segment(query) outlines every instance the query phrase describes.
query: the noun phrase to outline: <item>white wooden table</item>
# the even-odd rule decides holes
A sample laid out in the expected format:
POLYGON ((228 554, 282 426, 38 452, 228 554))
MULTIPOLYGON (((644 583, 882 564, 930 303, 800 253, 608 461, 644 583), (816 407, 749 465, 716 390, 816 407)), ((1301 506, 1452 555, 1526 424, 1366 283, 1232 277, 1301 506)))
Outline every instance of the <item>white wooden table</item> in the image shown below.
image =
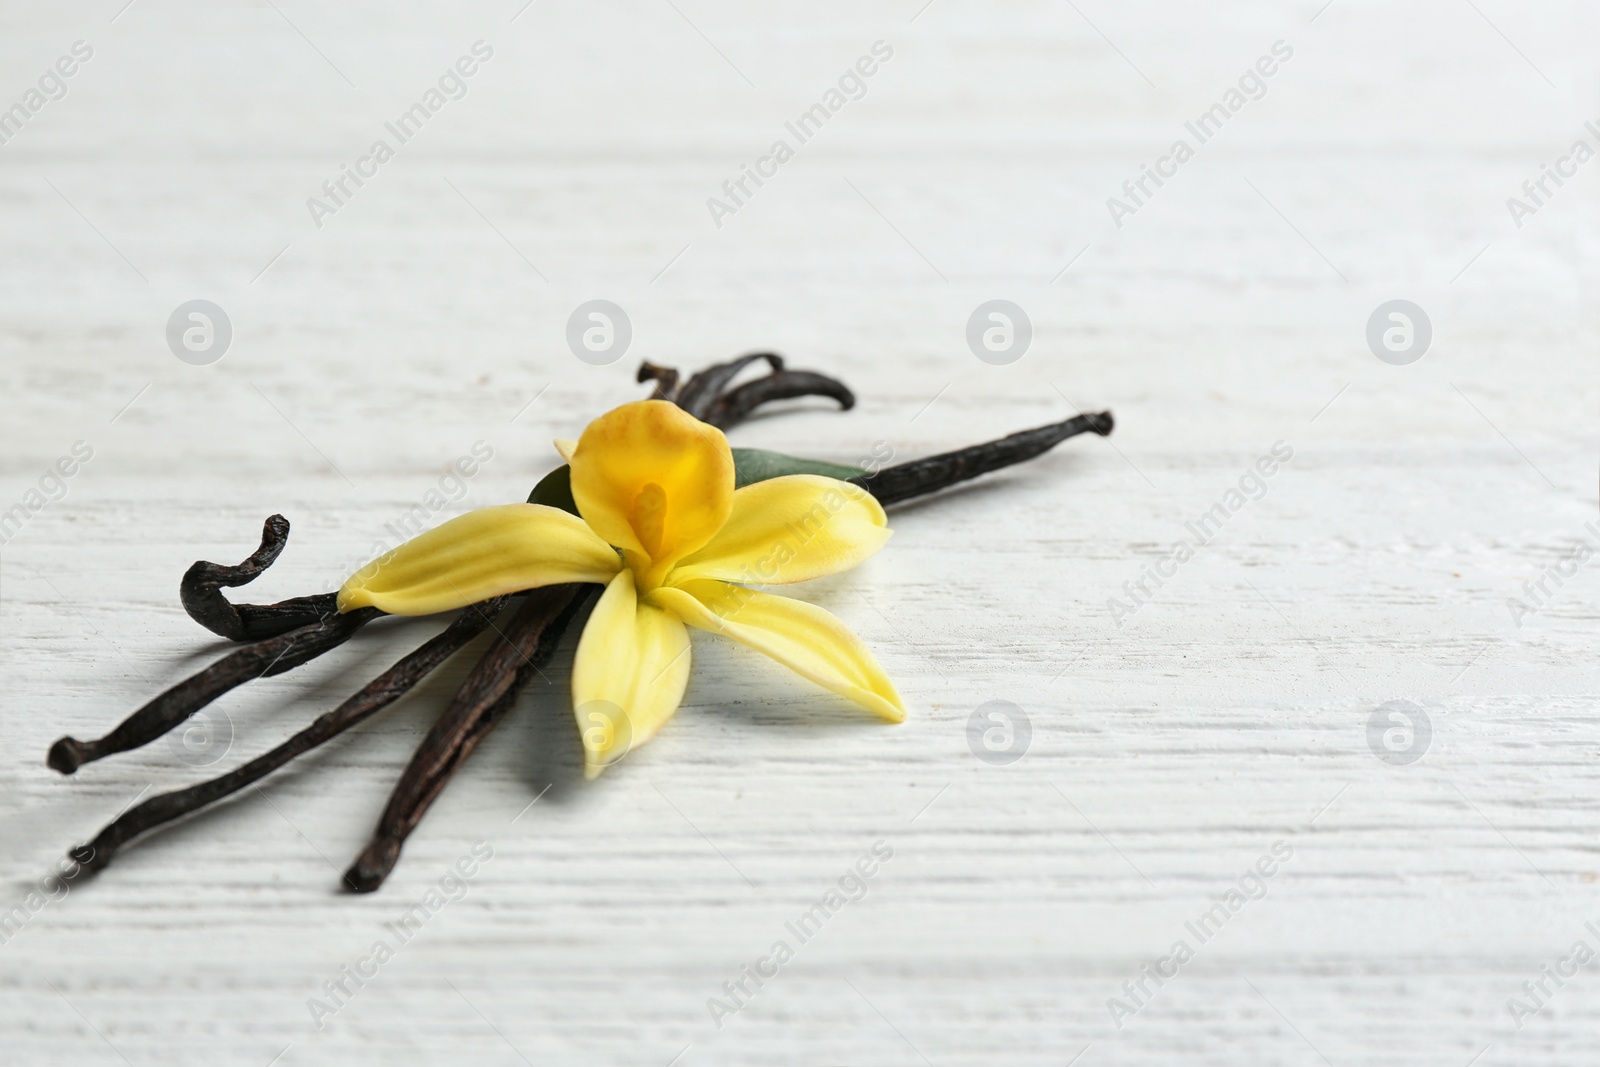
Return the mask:
POLYGON ((582 782, 563 653, 430 812, 383 891, 361 898, 336 891, 401 767, 466 668, 455 661, 409 699, 227 805, 136 844, 105 873, 40 906, 0 947, 0 1059, 27 1064, 1163 1064, 1580 1064, 1600 1041, 1600 964, 1550 981, 1579 939, 1598 951, 1596 565, 1544 577, 1596 533, 1595 174, 1589 162, 1516 224, 1506 204, 1600 119, 1591 5, 1504 3, 974 4, 951 0, 765 8, 701 1, 324 7, 288 0, 209 6, 103 0, 53 9, 11 1, 0 16, 0 105, 11 106, 81 40, 93 52, 0 148, 0 511, 18 504, 79 440, 94 453, 0 550, 2 908, 22 903, 62 855, 139 796, 199 780, 268 749, 432 631, 427 623, 377 625, 323 661, 224 698, 232 749, 211 767, 190 766, 164 741, 61 778, 42 764, 54 737, 96 735, 224 647, 181 613, 176 580, 192 559, 240 560, 274 510, 295 523, 288 551, 247 594, 255 602, 329 588, 479 440, 495 452, 447 514, 519 498, 557 460, 547 442, 628 398, 640 358, 689 367, 761 347, 849 379, 862 401, 848 416, 815 402, 739 429, 734 442, 853 462, 883 441, 903 459, 1107 406, 1118 430, 895 515, 892 544, 861 570, 805 589, 874 645, 914 712, 886 727, 742 649, 700 640, 688 702, 661 736, 595 784, 582 782), (706 206, 879 40, 893 57, 719 227, 706 206), (493 52, 437 113, 317 226, 307 206, 481 39, 493 52), (319 1028, 309 1007, 480 841, 494 857, 319 1028), (1118 227, 1106 206, 1282 40, 1293 55, 1118 227), (972 309, 997 297, 1021 304, 1034 324, 1031 348, 1009 366, 979 362, 964 339, 972 309), (601 297, 627 310, 634 341, 611 366, 580 363, 564 341, 573 308, 601 297), (1368 350, 1367 317, 1394 298, 1423 307, 1434 337, 1420 362, 1389 366, 1368 350), (163 335, 173 309, 196 298, 222 306, 234 333, 219 363, 181 363, 163 335), (973 710, 1000 699, 1024 710, 1032 738, 1014 763, 980 761, 967 741, 973 710), (1181 565, 1168 553, 1280 441, 1294 454, 1181 565), (880 840, 893 857, 803 945, 786 928, 880 840), (719 1028, 707 1003, 782 938, 795 955, 719 1028), (1368 727, 1391 700, 1422 710, 1432 736, 1376 733, 1368 727), (1170 571, 1119 621, 1107 605, 1150 566, 1170 571), (1519 619, 1506 602, 1543 577, 1547 594, 1519 619))

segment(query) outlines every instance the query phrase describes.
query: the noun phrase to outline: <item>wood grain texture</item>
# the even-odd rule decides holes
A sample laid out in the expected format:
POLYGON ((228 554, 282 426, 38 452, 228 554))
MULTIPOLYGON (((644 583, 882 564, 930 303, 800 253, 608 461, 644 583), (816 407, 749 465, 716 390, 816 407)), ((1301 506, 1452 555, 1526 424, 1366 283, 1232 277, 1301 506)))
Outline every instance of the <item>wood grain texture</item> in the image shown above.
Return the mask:
POLYGON ((889 548, 858 571, 805 588, 871 642, 914 710, 903 726, 884 726, 747 651, 702 639, 686 704, 663 734, 594 783, 583 783, 563 653, 430 812, 383 892, 358 898, 336 890, 402 766, 467 669, 459 658, 393 709, 219 808, 131 847, 106 874, 45 905, 0 946, 0 1045, 8 1062, 80 1064, 1054 1064, 1590 1064, 1600 1035, 1600 972, 1584 967, 1518 1028, 1506 1004, 1600 925, 1595 640, 1600 566, 1583 565, 1519 624, 1506 605, 1592 533, 1596 518, 1595 175, 1590 163, 1517 228, 1504 205, 1600 117, 1589 5, 1305 3, 806 5, 501 3, 414 7, 112 2, 68 9, 2 4, 0 104, 8 106, 80 38, 95 54, 0 152, 0 513, 82 440, 94 456, 0 551, 1 911, 128 803, 258 755, 360 686, 438 624, 384 620, 316 663, 226 697, 234 741, 220 764, 195 768, 164 741, 60 778, 43 761, 59 735, 92 736, 226 647, 181 613, 177 580, 194 559, 241 560, 273 511, 295 523, 286 553, 248 592, 258 602, 333 588, 478 440, 495 455, 437 517, 523 497, 590 416, 644 391, 631 380, 639 359, 687 368, 759 348, 846 378, 862 402, 847 415, 820 401, 740 427, 734 442, 854 463, 883 445, 908 458, 1109 407, 1118 429, 893 514, 889 548), (304 207, 480 38, 495 51, 454 99, 318 229, 304 207), (894 57, 720 229, 705 204, 880 39, 894 57), (1105 205, 1281 39, 1294 57, 1119 229, 1105 205), (1107 1005, 1280 840, 1293 857, 1120 1028, 1107 1005), (494 857, 319 1029, 307 1007, 481 841, 494 857), (1107 609, 1279 441, 1294 457, 1129 619, 1107 609), (966 349, 967 316, 993 297, 1025 306, 1036 332, 1021 361, 989 367, 966 349), (572 308, 600 297, 627 309, 635 340, 615 365, 581 364, 563 340, 572 308), (173 308, 201 296, 226 308, 235 337, 216 365, 181 364, 163 340, 173 308), (1435 339, 1420 363, 1389 367, 1366 349, 1367 316, 1395 297, 1426 308, 1435 339), (1023 758, 994 767, 968 748, 968 718, 991 699, 1022 707, 1033 731, 1023 758), (1389 700, 1414 702, 1433 724, 1427 754, 1405 767, 1375 758, 1368 721, 1389 700), (894 857, 804 945, 785 929, 880 840, 894 857), (706 1002, 784 937, 796 955, 719 1028, 706 1002))

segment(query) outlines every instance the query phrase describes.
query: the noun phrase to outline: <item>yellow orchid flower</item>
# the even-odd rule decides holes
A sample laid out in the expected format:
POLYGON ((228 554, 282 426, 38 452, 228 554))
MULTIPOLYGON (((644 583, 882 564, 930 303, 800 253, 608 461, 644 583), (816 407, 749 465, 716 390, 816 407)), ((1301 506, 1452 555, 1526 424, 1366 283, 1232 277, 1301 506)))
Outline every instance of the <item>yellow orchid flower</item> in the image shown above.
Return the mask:
POLYGON ((803 474, 780 476, 735 489, 734 457, 723 433, 667 401, 647 400, 623 405, 590 423, 578 441, 557 443, 569 463, 572 495, 579 515, 536 503, 475 509, 407 542, 351 577, 337 593, 341 613, 369 606, 397 615, 426 615, 541 586, 575 581, 606 584, 580 638, 572 673, 572 698, 585 748, 586 772, 590 778, 659 731, 682 702, 690 670, 689 626, 719 633, 766 654, 814 682, 892 721, 903 721, 906 709, 894 687, 865 645, 833 615, 812 605, 748 588, 744 583, 789 584, 844 571, 872 556, 890 536, 882 506, 864 489, 832 478, 803 474))

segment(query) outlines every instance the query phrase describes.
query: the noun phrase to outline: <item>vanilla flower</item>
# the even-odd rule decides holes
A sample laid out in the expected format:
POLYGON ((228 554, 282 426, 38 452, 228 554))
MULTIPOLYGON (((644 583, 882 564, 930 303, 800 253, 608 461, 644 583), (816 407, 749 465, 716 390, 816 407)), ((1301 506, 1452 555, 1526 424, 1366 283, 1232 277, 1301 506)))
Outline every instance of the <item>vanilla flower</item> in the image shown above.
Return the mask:
POLYGON ((735 489, 734 458, 723 433, 667 401, 649 400, 625 404, 590 423, 576 444, 560 443, 570 462, 571 492, 578 514, 540 504, 517 504, 473 510, 402 545, 349 579, 337 594, 341 613, 369 606, 397 615, 429 615, 530 588, 578 581, 606 585, 581 635, 572 672, 572 693, 590 778, 657 732, 682 703, 691 667, 688 626, 719 633, 764 653, 814 682, 894 722, 906 716, 901 698, 867 647, 833 615, 811 604, 747 587, 800 582, 850 569, 874 554, 890 536, 882 506, 865 490, 837 479, 809 474, 780 476, 735 489))

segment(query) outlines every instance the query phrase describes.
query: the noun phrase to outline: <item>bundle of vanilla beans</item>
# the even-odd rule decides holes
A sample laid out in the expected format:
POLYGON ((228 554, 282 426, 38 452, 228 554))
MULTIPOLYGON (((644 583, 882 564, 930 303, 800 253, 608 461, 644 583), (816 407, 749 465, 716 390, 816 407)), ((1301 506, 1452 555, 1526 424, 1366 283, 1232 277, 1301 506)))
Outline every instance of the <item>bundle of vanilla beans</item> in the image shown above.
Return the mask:
MULTIPOLYGON (((394 867, 404 841, 483 737, 501 721, 529 681, 550 661, 566 628, 593 604, 601 586, 568 583, 493 598, 465 608, 450 624, 343 703, 270 751, 217 778, 150 798, 129 809, 69 855, 88 871, 105 867, 126 842, 241 790, 390 705, 491 626, 496 635, 406 766, 369 842, 342 878, 346 888, 362 893, 377 889, 394 867)), ((163 736, 226 692, 255 678, 282 674, 336 648, 384 613, 371 607, 340 614, 333 593, 299 597, 268 605, 231 604, 220 590, 250 583, 275 561, 286 543, 290 523, 279 514, 265 520, 260 547, 236 567, 198 561, 183 575, 180 600, 195 622, 242 646, 152 699, 103 737, 88 742, 64 736, 49 749, 48 765, 68 775, 86 763, 139 747, 163 736)), ((1109 411, 1078 416, 974 446, 872 471, 794 459, 773 453, 734 449, 740 483, 824 467, 870 492, 887 507, 1040 455, 1065 439, 1086 432, 1107 435, 1114 425, 1109 411)), ((708 367, 683 381, 677 371, 645 363, 638 380, 655 382, 652 398, 671 401, 703 421, 726 431, 769 402, 812 396, 831 398, 848 411, 855 397, 841 381, 815 372, 790 370, 776 354, 757 353, 708 367), (735 385, 740 372, 763 360, 769 369, 766 375, 735 385)), ((529 500, 559 506, 569 495, 563 466, 541 481, 529 500)))

